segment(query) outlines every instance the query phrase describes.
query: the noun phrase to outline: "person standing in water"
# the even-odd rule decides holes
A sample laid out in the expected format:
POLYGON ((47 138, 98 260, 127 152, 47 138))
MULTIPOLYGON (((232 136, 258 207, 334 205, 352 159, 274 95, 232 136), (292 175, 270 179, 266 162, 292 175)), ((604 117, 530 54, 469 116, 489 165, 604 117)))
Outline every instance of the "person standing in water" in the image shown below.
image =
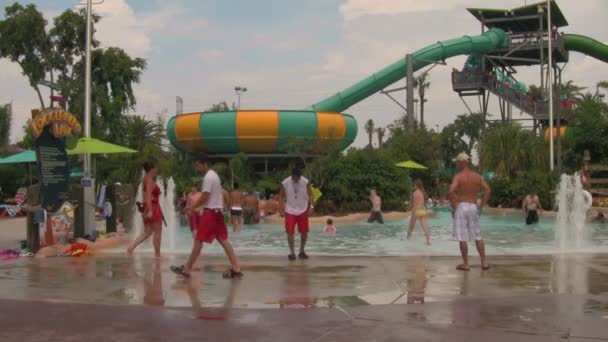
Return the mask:
POLYGON ((159 203, 159 197, 161 193, 160 187, 155 183, 158 170, 156 166, 153 162, 148 161, 143 164, 143 168, 145 172, 142 189, 143 191, 143 207, 139 210, 143 212, 144 230, 129 246, 126 253, 131 257, 136 247, 153 235, 153 244, 155 257, 160 260, 161 256, 160 250, 161 246, 162 218, 162 212, 159 203))
POLYGON ((223 213, 224 201, 223 190, 219 176, 215 171, 209 169, 208 159, 206 155, 200 155, 195 162, 195 170, 203 176, 202 194, 191 204, 195 207, 202 206, 203 210, 192 251, 185 265, 179 266, 172 266, 171 270, 175 273, 189 278, 194 264, 200 255, 203 246, 203 242, 210 243, 217 239, 224 250, 231 264, 231 268, 223 274, 223 278, 241 278, 243 275, 240 269, 239 261, 229 240, 223 213))
POLYGON ((382 200, 381 198, 375 189, 370 190, 370 200, 372 205, 372 209, 370 213, 370 215, 368 219, 368 223, 377 222, 381 224, 384 224, 382 212, 381 210, 382 200))
POLYGON ((242 227, 243 219, 243 213, 242 200, 243 202, 242 194, 239 189, 239 183, 234 181, 233 186, 233 190, 229 194, 229 204, 231 221, 233 228, 233 232, 240 232, 242 227))
POLYGON ((522 204, 522 208, 524 213, 526 224, 528 225, 539 222, 539 211, 542 210, 541 203, 539 198, 537 194, 533 191, 526 196, 522 204))
POLYGON ((416 221, 419 221, 423 229, 427 245, 430 245, 430 233, 429 226, 427 222, 427 212, 425 209, 425 195, 423 183, 420 179, 415 179, 414 184, 416 189, 412 195, 412 208, 410 216, 410 222, 407 234, 408 241, 412 236, 413 231, 415 227, 416 221))
POLYGON ((458 241, 463 261, 463 264, 457 265, 458 270, 468 271, 470 268, 468 260, 468 246, 467 241, 475 240, 477 249, 480 256, 482 269, 487 270, 489 266, 486 259, 485 250, 485 245, 480 233, 479 216, 481 211, 488 201, 491 194, 491 190, 489 186, 479 174, 471 170, 469 166, 470 157, 462 151, 454 160, 459 171, 455 176, 449 189, 449 196, 452 208, 453 224, 453 238, 458 241), (484 193, 483 199, 479 207, 477 204, 477 195, 482 189, 484 193))
POLYGON ((302 176, 300 167, 293 167, 291 176, 282 181, 279 196, 279 208, 281 216, 285 218, 285 228, 290 251, 288 258, 292 261, 296 259, 294 241, 295 226, 297 225, 300 236, 300 250, 298 257, 302 259, 308 259, 308 255, 305 253, 305 249, 309 227, 309 216, 308 214, 312 204, 312 191, 308 179, 302 176))

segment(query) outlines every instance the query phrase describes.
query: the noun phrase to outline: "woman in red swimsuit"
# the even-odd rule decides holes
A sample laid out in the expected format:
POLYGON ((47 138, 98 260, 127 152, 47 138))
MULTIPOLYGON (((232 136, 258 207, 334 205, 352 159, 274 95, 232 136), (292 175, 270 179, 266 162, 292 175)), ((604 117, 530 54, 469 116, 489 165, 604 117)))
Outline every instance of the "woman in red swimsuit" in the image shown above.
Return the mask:
POLYGON ((160 258, 161 235, 162 223, 162 214, 159 202, 159 197, 161 193, 160 187, 155 182, 157 171, 155 164, 151 162, 145 162, 143 166, 145 173, 143 181, 143 198, 144 202, 143 209, 144 230, 141 235, 134 240, 130 245, 127 251, 128 255, 132 255, 135 248, 144 241, 154 234, 153 241, 154 250, 156 258, 160 258))

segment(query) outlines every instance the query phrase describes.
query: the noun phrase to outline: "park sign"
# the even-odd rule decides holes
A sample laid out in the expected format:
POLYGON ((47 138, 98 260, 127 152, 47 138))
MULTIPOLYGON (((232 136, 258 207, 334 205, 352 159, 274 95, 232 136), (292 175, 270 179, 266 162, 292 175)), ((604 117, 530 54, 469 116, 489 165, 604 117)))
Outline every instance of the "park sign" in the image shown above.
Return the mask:
POLYGON ((70 135, 80 133, 81 127, 76 118, 70 114, 61 109, 50 109, 41 112, 37 110, 32 110, 32 118, 30 126, 32 133, 35 138, 35 142, 37 165, 40 182, 40 193, 41 207, 50 213, 56 213, 69 199, 69 176, 70 172, 68 164, 68 158, 65 146, 65 138, 70 135))
POLYGON ((50 133, 56 138, 64 138, 73 134, 81 134, 81 126, 76 117, 62 109, 50 109, 37 113, 36 115, 34 110, 30 126, 34 137, 39 138, 43 131, 48 126, 50 126, 50 133))

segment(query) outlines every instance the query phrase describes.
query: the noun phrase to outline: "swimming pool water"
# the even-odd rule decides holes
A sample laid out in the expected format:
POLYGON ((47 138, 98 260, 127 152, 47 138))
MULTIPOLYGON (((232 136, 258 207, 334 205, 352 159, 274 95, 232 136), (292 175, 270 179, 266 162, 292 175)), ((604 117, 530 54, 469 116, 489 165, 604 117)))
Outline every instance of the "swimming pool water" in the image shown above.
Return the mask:
MULTIPOLYGON (((322 232, 323 224, 311 224, 306 253, 320 255, 336 255, 340 256, 357 255, 394 256, 403 255, 459 255, 458 245, 452 238, 452 221, 450 213, 440 213, 434 218, 429 219, 432 246, 425 245, 421 227, 417 224, 412 241, 404 239, 406 226, 410 221, 405 219, 387 222, 383 225, 363 222, 337 226, 337 234, 329 234, 322 232)), ((539 223, 534 225, 526 225, 522 216, 500 216, 482 215, 480 220, 482 235, 486 243, 486 252, 490 255, 507 255, 552 254, 557 252, 554 234, 555 220, 551 218, 541 218, 539 223)), ((242 233, 233 233, 229 226, 229 238, 239 255, 288 255, 288 249, 283 225, 262 223, 243 227, 242 233)), ((583 249, 569 252, 605 252, 608 247, 608 227, 600 224, 587 225, 591 232, 592 242, 583 249)), ((192 238, 188 226, 176 227, 175 247, 172 253, 189 253, 192 245, 192 238)), ((203 253, 219 254, 223 252, 218 243, 204 244, 203 253)), ((469 254, 476 254, 474 243, 470 243, 469 254)), ((168 245, 165 239, 162 249, 167 250, 168 245)), ((299 245, 299 237, 296 233, 296 249, 299 245)))

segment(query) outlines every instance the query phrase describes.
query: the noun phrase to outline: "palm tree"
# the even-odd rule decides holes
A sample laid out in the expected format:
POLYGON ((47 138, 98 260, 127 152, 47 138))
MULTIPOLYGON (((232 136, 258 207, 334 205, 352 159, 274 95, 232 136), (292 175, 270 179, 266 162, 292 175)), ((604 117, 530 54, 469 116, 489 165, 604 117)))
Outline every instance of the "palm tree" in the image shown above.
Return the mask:
POLYGON ((564 84, 560 84, 559 87, 560 95, 565 95, 568 97, 567 98, 575 100, 575 99, 579 98, 583 95, 581 91, 586 89, 586 87, 581 87, 574 84, 574 81, 570 80, 564 84))
POLYGON ((374 131, 374 123, 372 119, 370 119, 366 122, 365 127, 365 129, 368 135, 369 141, 368 147, 371 148, 372 148, 372 143, 374 131))
POLYGON ((605 90, 608 90, 608 81, 601 81, 596 84, 596 93, 599 97, 599 89, 601 88, 605 90))
POLYGON ((377 148, 381 149, 383 145, 383 139, 386 131, 385 128, 381 128, 381 127, 376 129, 376 133, 378 138, 379 147, 377 148))
POLYGON ((424 107, 426 90, 430 89, 431 82, 426 79, 429 75, 429 72, 424 72, 414 80, 414 85, 418 90, 419 97, 420 101, 420 123, 422 127, 424 124, 424 107))

